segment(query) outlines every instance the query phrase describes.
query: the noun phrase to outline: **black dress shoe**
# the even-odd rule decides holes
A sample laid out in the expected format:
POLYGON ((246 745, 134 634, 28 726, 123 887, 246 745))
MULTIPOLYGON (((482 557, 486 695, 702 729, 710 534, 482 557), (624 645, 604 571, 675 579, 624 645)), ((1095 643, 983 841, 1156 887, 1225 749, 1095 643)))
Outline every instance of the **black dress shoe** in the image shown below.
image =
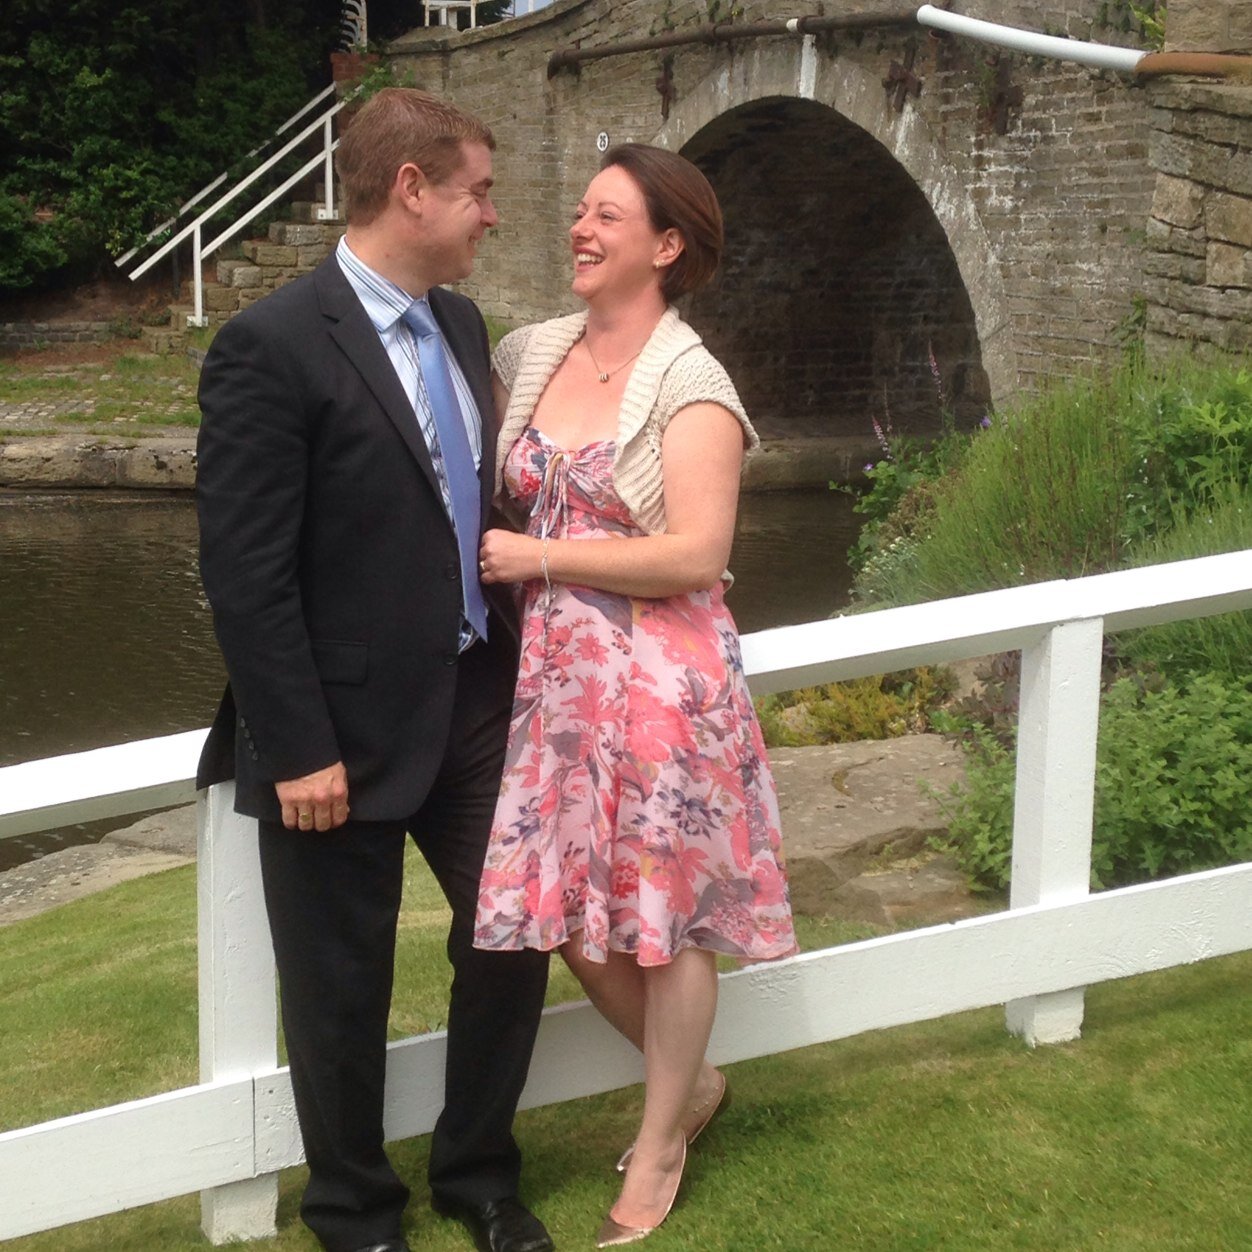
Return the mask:
POLYGON ((354 1252, 411 1252, 410 1246, 404 1238, 398 1237, 362 1246, 354 1252))
POLYGON ((437 1213, 460 1220, 472 1235, 478 1252, 553 1252, 554 1244, 542 1223, 513 1196, 477 1205, 432 1196, 432 1206, 437 1213))

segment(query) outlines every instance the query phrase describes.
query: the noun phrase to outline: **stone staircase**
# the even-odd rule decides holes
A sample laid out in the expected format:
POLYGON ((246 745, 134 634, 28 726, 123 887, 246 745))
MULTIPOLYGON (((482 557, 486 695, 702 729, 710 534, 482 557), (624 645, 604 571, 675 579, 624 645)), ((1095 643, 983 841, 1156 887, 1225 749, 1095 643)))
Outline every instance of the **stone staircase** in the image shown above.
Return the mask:
MULTIPOLYGON (((346 228, 342 219, 316 220, 317 202, 297 201, 290 205, 290 220, 270 224, 266 237, 246 240, 232 250, 238 255, 219 258, 206 264, 203 285, 203 310, 210 326, 220 326, 234 314, 290 280, 315 268, 334 248, 346 228)), ((164 355, 186 351, 190 329, 187 320, 194 310, 191 282, 183 283, 183 302, 171 306, 169 326, 143 328, 142 339, 147 352, 164 355)))

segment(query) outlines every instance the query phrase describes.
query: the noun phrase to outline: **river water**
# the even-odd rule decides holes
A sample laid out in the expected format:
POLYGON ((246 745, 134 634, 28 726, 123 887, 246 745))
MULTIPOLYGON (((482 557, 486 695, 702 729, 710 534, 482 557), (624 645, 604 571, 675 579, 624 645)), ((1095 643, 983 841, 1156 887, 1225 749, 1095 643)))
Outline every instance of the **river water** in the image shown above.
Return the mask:
MULTIPOLYGON (((0 765, 203 727, 211 720, 224 678, 197 572, 195 515, 189 496, 146 493, 26 493, 0 490, 0 765)), ((737 579, 727 599, 743 633, 825 617, 845 603, 850 579, 845 556, 858 528, 849 497, 829 490, 748 494, 742 498, 731 567, 737 579)), ((0 841, 0 871, 70 844, 90 842, 133 818, 0 841)))

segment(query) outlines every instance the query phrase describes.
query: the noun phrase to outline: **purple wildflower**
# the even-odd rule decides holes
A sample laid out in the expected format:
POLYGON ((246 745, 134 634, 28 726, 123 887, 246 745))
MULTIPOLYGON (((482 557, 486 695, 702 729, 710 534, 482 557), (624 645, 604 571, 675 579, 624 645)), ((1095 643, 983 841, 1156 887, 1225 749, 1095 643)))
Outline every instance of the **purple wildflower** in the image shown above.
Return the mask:
POLYGON ((877 440, 887 459, 891 459, 891 452, 890 443, 882 425, 876 417, 871 417, 872 424, 877 440))
POLYGON ((928 358, 930 370, 941 408, 946 407, 946 399, 940 370, 933 349, 932 343, 928 340, 928 358))

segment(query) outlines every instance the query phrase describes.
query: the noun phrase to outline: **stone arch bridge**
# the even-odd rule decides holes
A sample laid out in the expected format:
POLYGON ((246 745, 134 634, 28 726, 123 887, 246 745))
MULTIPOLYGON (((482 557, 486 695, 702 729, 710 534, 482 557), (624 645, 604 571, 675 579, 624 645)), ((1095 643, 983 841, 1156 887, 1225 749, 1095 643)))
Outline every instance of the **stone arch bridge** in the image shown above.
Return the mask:
MULTIPOLYGON (((1146 333, 1156 346, 1195 340, 1236 348, 1252 348, 1252 85, 1159 80, 1145 86, 1120 75, 929 35, 907 9, 882 7, 853 29, 768 34, 633 50, 640 38, 707 31, 708 5, 667 0, 557 0, 539 13, 469 32, 424 27, 392 43, 386 52, 400 78, 453 98, 488 121, 497 137, 496 175, 501 222, 465 288, 488 313, 519 322, 570 310, 567 221, 607 142, 642 140, 684 152, 710 176, 726 213, 728 247, 723 271, 685 310, 737 381, 749 410, 768 437, 846 440, 847 467, 863 456, 873 417, 907 433, 932 434, 946 412, 968 425, 1019 389, 1053 376, 1077 376, 1120 352, 1127 336, 1146 333), (559 67, 553 54, 574 48, 582 58, 559 67)), ((1125 0, 1010 0, 968 15, 1072 37, 1136 46, 1125 0)), ((1215 22, 1192 30, 1209 51, 1252 50, 1252 21, 1222 0, 1172 0, 1169 11, 1206 9, 1215 22)), ((735 19, 750 28, 806 13, 746 0, 735 19)))

